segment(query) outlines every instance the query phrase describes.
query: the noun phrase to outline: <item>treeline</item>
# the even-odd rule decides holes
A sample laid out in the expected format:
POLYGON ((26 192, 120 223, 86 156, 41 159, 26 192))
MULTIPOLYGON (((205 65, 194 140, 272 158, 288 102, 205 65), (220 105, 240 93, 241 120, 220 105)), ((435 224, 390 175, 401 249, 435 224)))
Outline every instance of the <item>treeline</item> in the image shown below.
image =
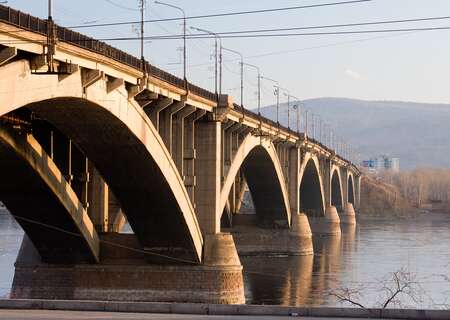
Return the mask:
POLYGON ((422 204, 439 202, 446 203, 450 202, 450 169, 420 168, 415 170, 396 173, 387 171, 378 175, 377 178, 386 183, 395 187, 398 191, 401 197, 407 200, 411 205, 420 207, 422 204))

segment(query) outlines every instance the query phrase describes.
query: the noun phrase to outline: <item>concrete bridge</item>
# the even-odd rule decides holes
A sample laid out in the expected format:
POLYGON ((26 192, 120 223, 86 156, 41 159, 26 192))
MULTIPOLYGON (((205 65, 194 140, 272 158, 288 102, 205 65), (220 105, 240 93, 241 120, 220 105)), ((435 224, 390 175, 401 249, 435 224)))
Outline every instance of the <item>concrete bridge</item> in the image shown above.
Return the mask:
POLYGON ((236 105, 228 95, 218 96, 146 63, 144 68, 141 60, 106 44, 67 29, 55 26, 49 31, 48 22, 0 5, 0 85, 0 198, 26 233, 17 261, 12 296, 19 298, 40 298, 239 303, 244 301, 242 271, 239 254, 274 253, 304 255, 313 254, 311 233, 339 235, 341 223, 355 224, 354 208, 359 206, 360 172, 353 164, 326 146, 302 133, 295 132, 236 105), (241 214, 242 198, 248 188, 253 199, 255 214, 241 214), (127 221, 133 233, 121 233, 127 221), (48 41, 49 33, 54 35, 53 41, 48 41))

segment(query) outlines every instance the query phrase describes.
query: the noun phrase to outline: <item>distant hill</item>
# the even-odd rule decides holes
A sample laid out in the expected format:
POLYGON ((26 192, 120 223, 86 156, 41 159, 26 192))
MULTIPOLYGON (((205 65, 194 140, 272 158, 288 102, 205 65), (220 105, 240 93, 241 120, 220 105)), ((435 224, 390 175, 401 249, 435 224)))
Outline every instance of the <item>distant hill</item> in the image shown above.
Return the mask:
MULTIPOLYGON (((411 169, 416 167, 429 166, 450 168, 450 105, 444 104, 434 104, 388 101, 369 101, 340 98, 319 98, 304 101, 307 108, 329 123, 333 124, 336 132, 353 145, 358 147, 359 152, 365 157, 385 154, 400 158, 401 169, 411 169)), ((276 111, 275 106, 262 107, 262 114, 272 119, 276 119, 276 111)), ((287 124, 287 112, 280 112, 280 122, 287 124)), ((283 104, 280 110, 286 110, 283 104)))

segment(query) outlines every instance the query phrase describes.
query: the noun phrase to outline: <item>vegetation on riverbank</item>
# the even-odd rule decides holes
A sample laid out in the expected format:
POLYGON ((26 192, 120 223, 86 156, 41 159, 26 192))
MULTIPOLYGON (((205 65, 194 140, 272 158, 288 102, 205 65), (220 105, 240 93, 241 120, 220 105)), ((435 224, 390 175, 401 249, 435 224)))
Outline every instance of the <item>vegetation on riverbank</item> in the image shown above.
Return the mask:
POLYGON ((450 170, 444 169, 421 168, 411 171, 405 171, 397 173, 387 171, 377 175, 366 175, 362 178, 361 185, 361 213, 369 215, 383 215, 387 214, 404 215, 409 212, 420 211, 431 211, 443 213, 450 213, 450 170))

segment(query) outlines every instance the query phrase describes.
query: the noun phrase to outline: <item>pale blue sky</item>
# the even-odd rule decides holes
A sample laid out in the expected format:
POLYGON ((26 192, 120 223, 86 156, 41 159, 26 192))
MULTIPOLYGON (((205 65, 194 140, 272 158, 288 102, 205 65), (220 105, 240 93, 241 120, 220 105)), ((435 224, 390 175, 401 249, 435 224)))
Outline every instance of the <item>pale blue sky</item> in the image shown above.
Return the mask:
MULTIPOLYGON (((450 30, 441 31, 415 32, 407 34, 324 36, 307 37, 240 39, 223 39, 224 46, 243 52, 247 62, 260 66, 263 75, 278 80, 282 86, 290 89, 291 93, 302 99, 331 96, 380 100, 399 100, 450 103, 450 30), (265 54, 291 50, 297 50, 293 52, 256 57, 265 54), (354 40, 372 38, 361 43, 354 40)), ((290 27, 438 16, 450 16, 450 0, 374 0, 366 3, 291 11, 285 12, 187 21, 189 25, 207 29, 217 32, 235 30, 280 27, 290 27)), ((60 25, 75 25, 89 21, 109 22, 138 19, 138 11, 118 9, 104 0, 82 0, 74 1, 54 0, 54 17, 60 25)), ((259 9, 331 2, 336 0, 280 0, 276 1, 258 0, 228 0, 224 1, 206 0, 189 1, 166 0, 171 3, 183 7, 188 15, 259 9)), ((213 52, 213 40, 189 40, 188 45, 188 77, 192 82, 213 90, 213 60, 209 57, 213 52)), ((179 64, 181 56, 176 48, 182 45, 181 40, 160 40, 146 44, 147 58, 157 66, 181 76, 182 68, 179 64)), ((233 95, 238 103, 239 67, 234 55, 225 54, 224 90, 233 95)), ((45 18, 48 0, 9 0, 9 5, 20 10, 45 18)), ((79 31, 96 37, 133 36, 131 25, 122 27, 85 29, 79 31)), ((245 71, 246 84, 245 105, 250 108, 256 106, 256 74, 251 68, 245 71)), ((174 33, 179 34, 181 30, 180 22, 147 24, 146 35, 174 33)), ((148 2, 147 19, 179 16, 180 12, 148 2)), ((139 56, 138 41, 125 42, 113 42, 114 45, 139 56)), ((271 83, 264 82, 263 105, 274 103, 271 83)), ((408 24, 399 24, 398 27, 427 26, 450 26, 450 19, 439 22, 408 24)), ((111 0, 131 8, 137 8, 138 0, 111 0)), ((352 29, 369 29, 369 27, 355 27, 352 29)), ((376 25, 375 29, 385 28, 376 25)))

